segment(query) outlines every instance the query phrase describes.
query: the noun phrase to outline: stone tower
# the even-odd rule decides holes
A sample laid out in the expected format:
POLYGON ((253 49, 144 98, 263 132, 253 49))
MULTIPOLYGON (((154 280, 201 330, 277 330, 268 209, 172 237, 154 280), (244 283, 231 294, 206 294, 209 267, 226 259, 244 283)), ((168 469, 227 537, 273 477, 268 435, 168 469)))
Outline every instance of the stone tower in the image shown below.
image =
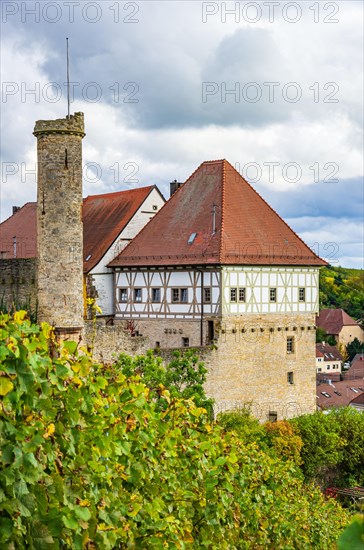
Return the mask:
POLYGON ((83 325, 83 237, 82 214, 82 140, 85 135, 84 128, 84 114, 79 112, 64 119, 37 121, 33 132, 37 139, 38 185, 37 198, 37 255, 38 259, 37 274, 38 309, 38 322, 45 321, 55 326, 57 334, 62 338, 66 337, 77 338, 81 333, 83 325))

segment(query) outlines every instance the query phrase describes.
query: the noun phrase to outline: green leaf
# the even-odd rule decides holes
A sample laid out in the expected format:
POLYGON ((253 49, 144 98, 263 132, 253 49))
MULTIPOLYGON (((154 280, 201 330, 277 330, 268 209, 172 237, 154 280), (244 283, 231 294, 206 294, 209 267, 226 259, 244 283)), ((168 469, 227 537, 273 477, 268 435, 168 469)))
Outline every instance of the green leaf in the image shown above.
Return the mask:
POLYGON ((86 507, 77 506, 74 510, 76 514, 76 516, 85 521, 87 521, 91 518, 91 514, 89 509, 86 507))
POLYGON ((8 394, 14 387, 13 383, 7 378, 5 377, 0 377, 0 396, 4 396, 8 394))
POLYGON ((363 550, 364 546, 364 515, 356 515, 353 519, 352 523, 348 526, 340 537, 337 544, 338 550, 363 550))

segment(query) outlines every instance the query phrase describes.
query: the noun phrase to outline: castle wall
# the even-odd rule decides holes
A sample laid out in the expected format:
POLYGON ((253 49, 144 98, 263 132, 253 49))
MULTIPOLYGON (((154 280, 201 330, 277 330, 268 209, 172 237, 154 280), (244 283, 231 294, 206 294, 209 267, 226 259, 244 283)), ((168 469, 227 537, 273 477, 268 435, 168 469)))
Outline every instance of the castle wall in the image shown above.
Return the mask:
MULTIPOLYGON (((263 422, 270 418, 270 413, 275 415, 278 420, 316 411, 316 394, 315 337, 314 314, 250 314, 235 316, 225 316, 219 321, 215 319, 214 323, 215 339, 212 346, 200 348, 200 325, 198 321, 170 319, 164 321, 153 319, 135 321, 134 327, 144 339, 144 349, 156 348, 158 342, 163 356, 174 348, 184 347, 182 338, 189 337, 189 347, 198 347, 202 353, 202 358, 208 371, 205 387, 207 395, 215 400, 215 413, 250 406, 253 414, 263 422), (292 351, 288 351, 287 338, 292 339, 292 351)), ((203 325, 203 343, 207 344, 207 319, 203 325)))
POLYGON ((37 301, 36 294, 36 258, 16 258, 12 259, 0 259, 0 304, 8 310, 14 308, 19 309, 30 308, 31 312, 35 314, 37 301))

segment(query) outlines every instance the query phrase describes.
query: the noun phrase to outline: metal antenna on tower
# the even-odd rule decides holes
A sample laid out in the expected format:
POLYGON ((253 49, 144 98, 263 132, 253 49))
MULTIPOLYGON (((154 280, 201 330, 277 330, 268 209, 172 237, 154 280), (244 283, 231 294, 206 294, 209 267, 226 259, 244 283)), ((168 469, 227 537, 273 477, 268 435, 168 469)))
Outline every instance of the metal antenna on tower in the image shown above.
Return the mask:
POLYGON ((67 118, 71 117, 70 116, 70 84, 69 65, 69 51, 68 36, 66 39, 66 43, 67 61, 67 95, 68 113, 67 118))

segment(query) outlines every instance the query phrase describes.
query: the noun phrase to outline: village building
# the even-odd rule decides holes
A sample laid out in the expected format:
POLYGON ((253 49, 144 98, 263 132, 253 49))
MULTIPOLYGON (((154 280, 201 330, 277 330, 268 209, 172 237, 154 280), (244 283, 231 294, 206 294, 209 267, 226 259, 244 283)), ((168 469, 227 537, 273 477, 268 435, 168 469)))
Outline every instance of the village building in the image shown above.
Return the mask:
MULTIPOLYGON (((104 316, 114 316, 113 272, 107 265, 130 241, 164 204, 165 200, 156 186, 149 186, 140 188, 89 196, 83 199, 82 211, 83 229, 83 255, 84 295, 94 296, 104 316)), ((36 306, 37 209, 37 202, 28 202, 22 207, 13 207, 13 215, 0 224, 0 273, 2 298, 9 308, 13 304, 23 307, 28 303, 34 310, 36 306)), ((85 303, 85 314, 87 317, 87 309, 85 303)))
POLYGON ((320 343, 316 344, 316 369, 317 373, 326 373, 329 375, 332 373, 341 373, 343 361, 343 357, 335 346, 330 345, 325 342, 320 343))
POLYGON ((315 317, 318 312, 318 270, 325 262, 312 252, 278 215, 226 160, 203 162, 187 181, 181 185, 159 212, 109 265, 115 269, 115 322, 134 322, 137 333, 146 338, 151 348, 165 348, 211 346, 211 350, 204 359, 209 371, 206 387, 208 395, 214 398, 217 410, 232 409, 250 403, 255 415, 264 420, 288 417, 315 411, 316 407, 315 382, 315 317))
POLYGON ((353 319, 342 309, 322 309, 316 319, 316 326, 326 331, 327 335, 334 336, 337 344, 341 344, 345 346, 350 343, 356 338, 361 342, 364 342, 364 331, 357 322, 353 319))

